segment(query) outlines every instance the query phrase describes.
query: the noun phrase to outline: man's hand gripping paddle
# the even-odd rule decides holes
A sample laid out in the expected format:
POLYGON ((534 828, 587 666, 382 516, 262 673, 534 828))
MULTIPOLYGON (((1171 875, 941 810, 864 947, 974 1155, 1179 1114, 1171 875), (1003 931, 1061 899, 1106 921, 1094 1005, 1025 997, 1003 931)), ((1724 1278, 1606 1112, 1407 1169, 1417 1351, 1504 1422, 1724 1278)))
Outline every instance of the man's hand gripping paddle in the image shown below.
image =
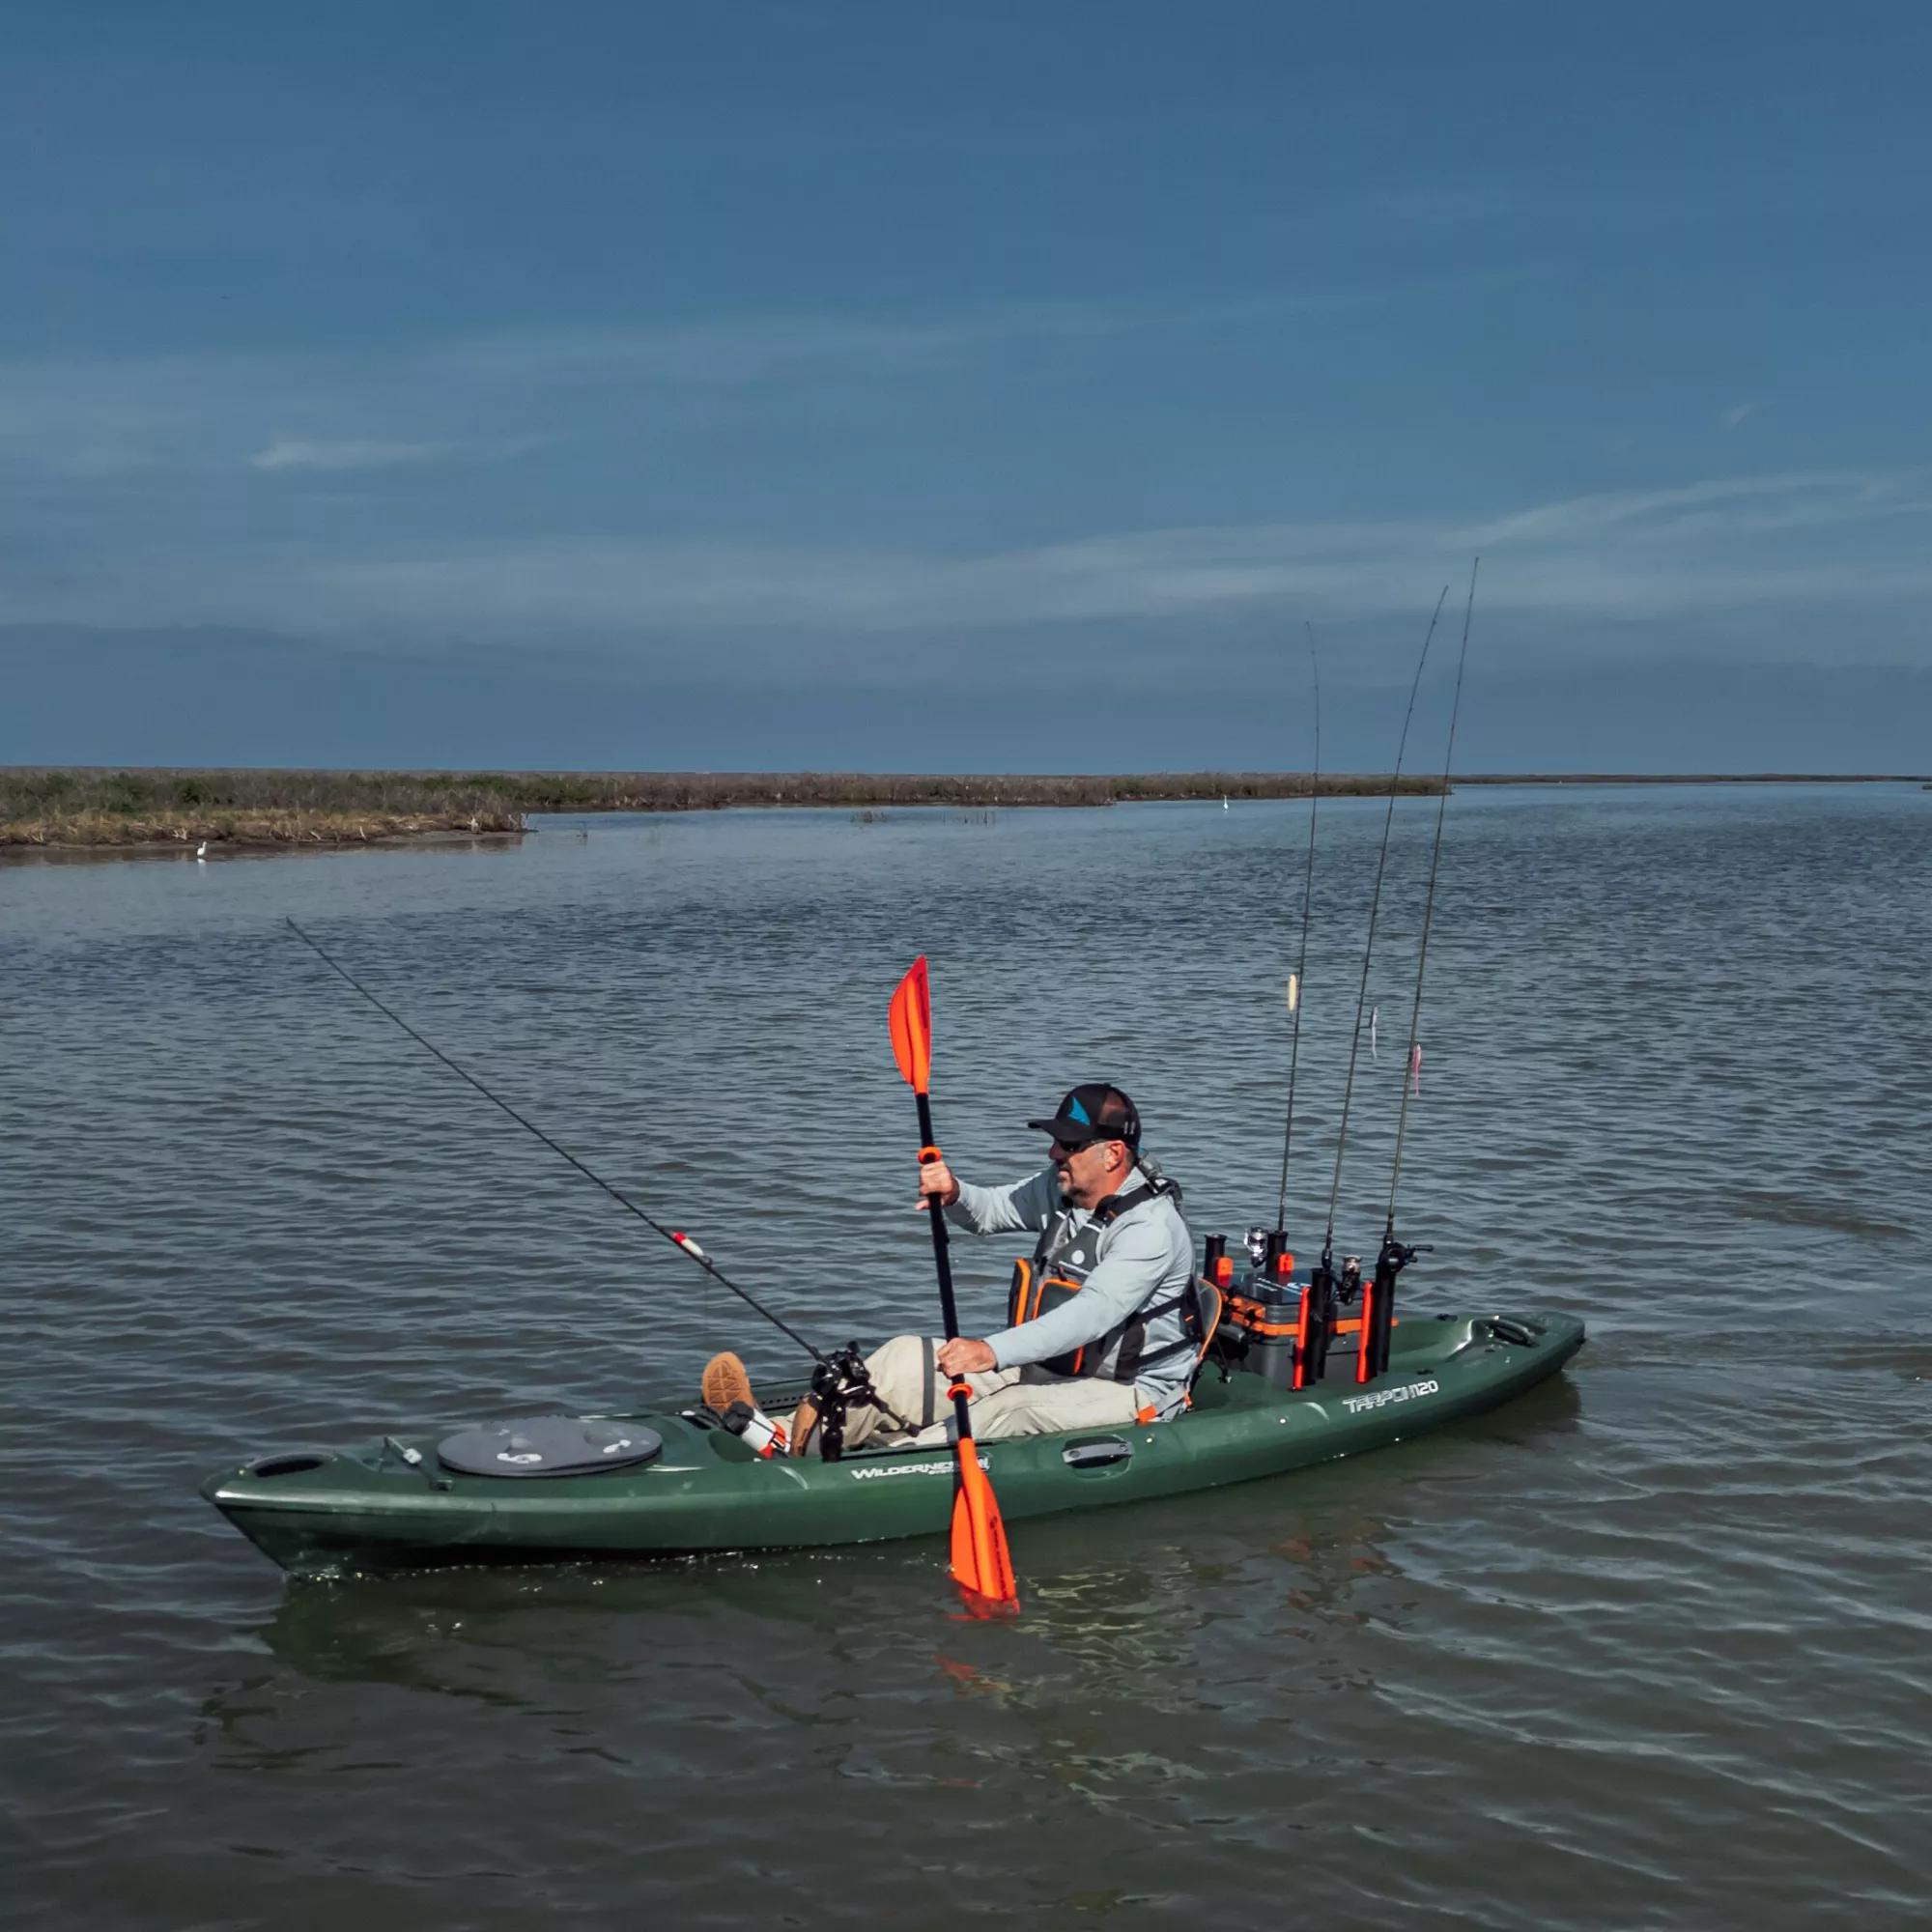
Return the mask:
MULTIPOLYGON (((1017 1610, 1018 1602, 1008 1542, 992 1486, 979 1460, 970 1426, 968 1383, 955 1375, 950 1389, 957 1424, 957 1464, 951 1534, 951 1574, 976 1609, 1017 1610)), ((927 960, 921 954, 899 982, 889 1009, 891 1035, 898 1070, 915 1092, 918 1107, 922 1163, 937 1159, 928 1095, 931 1028, 927 960)), ((956 1340, 959 1333, 950 1262, 948 1231, 941 1204, 932 1200, 929 1214, 946 1340, 956 1340)))

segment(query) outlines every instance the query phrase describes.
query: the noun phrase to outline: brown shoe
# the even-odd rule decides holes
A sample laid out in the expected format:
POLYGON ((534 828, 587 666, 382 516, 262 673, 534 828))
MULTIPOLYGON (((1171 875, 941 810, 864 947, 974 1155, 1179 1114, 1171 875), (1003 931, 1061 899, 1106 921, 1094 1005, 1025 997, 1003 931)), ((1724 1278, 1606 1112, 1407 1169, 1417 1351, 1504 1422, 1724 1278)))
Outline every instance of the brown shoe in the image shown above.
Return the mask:
POLYGON ((800 1402, 789 1422, 789 1454, 796 1459, 813 1452, 815 1445, 811 1439, 818 1424, 818 1412, 815 1403, 809 1397, 800 1402))
POLYGON ((725 1351, 716 1354, 706 1365, 700 1377, 700 1395, 704 1406, 721 1415, 736 1402, 755 1409, 756 1405, 748 1373, 740 1357, 735 1352, 725 1351))

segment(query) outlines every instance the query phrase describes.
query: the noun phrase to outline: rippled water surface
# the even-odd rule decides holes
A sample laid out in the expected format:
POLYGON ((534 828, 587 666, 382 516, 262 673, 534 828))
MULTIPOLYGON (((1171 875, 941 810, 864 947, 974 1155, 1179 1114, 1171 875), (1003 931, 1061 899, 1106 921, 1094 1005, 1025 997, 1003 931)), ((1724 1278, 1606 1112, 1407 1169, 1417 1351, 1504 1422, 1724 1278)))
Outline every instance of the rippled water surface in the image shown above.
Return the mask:
MULTIPOLYGON (((907 1201, 914 1121, 884 1037, 885 997, 915 951, 933 957, 938 1130, 968 1176, 1016 1178, 1037 1151, 1021 1122, 1082 1077, 1128 1085, 1201 1232, 1273 1218, 1304 808, 1288 803, 1005 814, 738 814, 549 822, 520 847, 0 869, 1 1465, 0 1748, 7 1924, 91 1927, 951 1924, 1004 1911, 1029 1923, 1702 1928, 1923 1924, 1932 1889, 1928 1132, 1932 1132, 1932 799, 1909 787, 1470 790, 1451 805, 1400 1220, 1435 1251, 1404 1279, 1409 1308, 1518 1302, 1580 1312, 1593 1340, 1564 1378, 1477 1424, 1264 1486, 1014 1529, 1026 1615, 1011 1628, 958 1620, 932 1543, 813 1556, 290 1584, 195 1496, 207 1470, 265 1448, 687 1389, 716 1345, 789 1373, 787 1348, 356 999, 281 923, 297 917, 417 1028, 824 1338, 931 1322, 930 1252, 907 1201)), ((1381 806, 1324 806, 1290 1215, 1300 1247, 1318 1246, 1381 806)), ((1432 810, 1399 818, 1343 1195, 1342 1242, 1372 1246, 1383 1208, 1432 810)), ((965 1298, 988 1326, 1009 1256, 993 1243, 961 1254, 965 1298)))

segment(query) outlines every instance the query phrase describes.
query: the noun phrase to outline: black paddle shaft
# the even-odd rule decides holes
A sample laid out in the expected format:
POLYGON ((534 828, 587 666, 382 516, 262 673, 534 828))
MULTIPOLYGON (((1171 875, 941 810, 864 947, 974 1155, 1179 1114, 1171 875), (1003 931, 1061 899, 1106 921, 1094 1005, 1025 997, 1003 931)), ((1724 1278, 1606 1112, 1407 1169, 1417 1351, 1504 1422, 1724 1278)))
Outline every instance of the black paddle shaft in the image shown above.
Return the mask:
MULTIPOLYGON (((958 1338, 959 1331, 950 1262, 950 1239, 943 1208, 937 1197, 929 1197, 928 1213, 941 1298, 945 1339, 950 1342, 958 1338)), ((937 1150, 927 1094, 916 1090, 922 1146, 922 1162, 941 1157, 937 1150)), ((972 1441, 968 1401, 964 1377, 954 1378, 952 1391, 959 1439, 966 1444, 972 1441)))
MULTIPOLYGON (((949 1392, 953 1406, 958 1462, 953 1483, 953 1576, 966 1587, 1016 1605, 1004 1531, 980 1459, 971 1425, 969 1385, 964 1375, 953 1375, 949 1392), (970 1573, 961 1576, 959 1551, 962 1529, 968 1530, 966 1542, 975 1552, 970 1573)), ((929 1197, 928 1209, 947 1342, 958 1340, 958 1323, 950 1263, 950 1245, 943 1207, 936 1197, 929 1197)), ((915 1087, 919 1116, 922 1164, 941 1158, 936 1145, 927 1095, 915 1087)))
MULTIPOLYGON (((954 1293, 950 1264, 950 1243, 943 1207, 936 1197, 930 1197, 928 1211, 941 1300, 945 1337, 949 1342, 957 1338, 959 1333, 954 1293)), ((916 1092, 922 1146, 922 1161, 938 1158, 928 1097, 925 1094, 916 1092)))

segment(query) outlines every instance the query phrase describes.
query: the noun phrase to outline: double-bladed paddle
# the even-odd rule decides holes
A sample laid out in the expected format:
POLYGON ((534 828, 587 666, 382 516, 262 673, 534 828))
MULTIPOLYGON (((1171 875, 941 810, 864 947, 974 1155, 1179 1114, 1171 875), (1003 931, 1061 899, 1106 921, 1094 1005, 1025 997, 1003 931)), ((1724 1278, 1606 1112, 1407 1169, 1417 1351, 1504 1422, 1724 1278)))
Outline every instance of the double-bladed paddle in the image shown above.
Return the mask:
MULTIPOLYGON (((970 1388, 963 1376, 953 1376, 949 1389, 957 1423, 957 1462, 951 1531, 951 1574, 960 1588, 995 1609, 1017 1608, 1018 1601, 1007 1537, 990 1480, 980 1464, 971 1430, 969 1410, 970 1388)), ((928 1098, 931 1030, 930 999, 926 958, 921 954, 904 976, 893 995, 889 1010, 891 1037, 899 1072, 916 1093, 923 1163, 939 1159, 928 1098)), ((959 1332, 951 1270, 948 1232, 942 1205, 934 1198, 928 1208, 946 1340, 956 1340, 959 1332)))

